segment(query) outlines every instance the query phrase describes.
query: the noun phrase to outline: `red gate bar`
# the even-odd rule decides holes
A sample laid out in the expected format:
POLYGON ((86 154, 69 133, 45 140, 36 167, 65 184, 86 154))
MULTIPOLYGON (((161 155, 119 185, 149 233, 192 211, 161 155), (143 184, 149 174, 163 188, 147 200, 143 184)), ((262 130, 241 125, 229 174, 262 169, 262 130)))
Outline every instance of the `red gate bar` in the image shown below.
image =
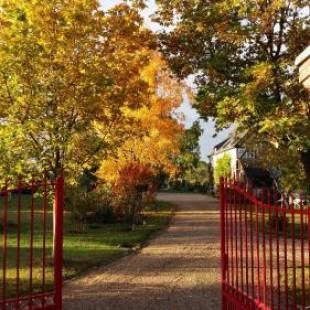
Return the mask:
POLYGON ((0 306, 2 310, 20 310, 24 309, 39 310, 62 310, 62 289, 63 229, 64 185, 63 177, 59 177, 55 182, 45 178, 41 181, 32 180, 28 183, 19 180, 16 185, 7 182, 0 190, 0 206, 2 210, 2 265, 2 278, 0 290, 0 306), (48 257, 52 254, 53 246, 54 250, 53 266, 51 267, 48 257), (47 273, 54 275, 47 284, 47 273), (53 226, 55 227, 55 234, 53 239, 53 226), (54 210, 52 203, 54 199, 54 210), (56 220, 53 225, 53 218, 56 220), (50 255, 46 253, 50 250, 50 255), (51 243, 54 238, 54 244, 51 243))
MULTIPOLYGON (((226 272, 227 268, 226 263, 226 251, 227 251, 225 243, 226 222, 225 209, 225 202, 226 200, 224 196, 225 195, 224 186, 224 182, 221 182, 221 192, 220 190, 221 197, 220 201, 221 203, 220 208, 221 206, 221 224, 222 222, 221 229, 221 248, 226 250, 225 251, 221 251, 221 256, 222 254, 221 260, 222 280, 222 289, 223 291, 225 287, 226 277, 226 272)), ((222 303, 224 307, 225 304, 225 299, 223 294, 222 299, 222 303)))
MULTIPOLYGON (((3 245, 2 249, 3 257, 2 262, 3 260, 2 271, 2 292, 3 296, 6 296, 6 282, 7 262, 7 232, 8 212, 8 193, 7 184, 6 182, 3 193, 4 198, 3 215, 3 225, 2 223, 3 229, 3 245)), ((2 304, 2 309, 6 308, 5 307, 5 302, 3 299, 2 304)))
POLYGON ((62 279, 63 257, 63 217, 64 195, 64 179, 60 176, 56 181, 55 207, 55 230, 54 247, 55 251, 54 260, 54 272, 55 294, 55 309, 60 310, 62 309, 62 279))
POLYGON ((299 197, 279 193, 272 189, 262 188, 251 188, 235 181, 221 180, 220 187, 221 224, 222 264, 222 310, 250 309, 279 310, 285 309, 289 310, 310 309, 310 206, 306 199, 299 197))

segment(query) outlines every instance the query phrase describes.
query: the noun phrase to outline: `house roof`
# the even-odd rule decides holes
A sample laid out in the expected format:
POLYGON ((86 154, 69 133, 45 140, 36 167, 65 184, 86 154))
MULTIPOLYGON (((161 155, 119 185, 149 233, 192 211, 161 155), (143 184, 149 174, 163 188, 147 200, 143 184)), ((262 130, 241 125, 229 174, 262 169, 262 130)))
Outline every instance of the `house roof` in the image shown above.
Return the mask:
POLYGON ((214 146, 215 151, 216 150, 221 149, 224 144, 225 146, 225 144, 229 139, 230 138, 226 138, 225 140, 214 146))
POLYGON ((255 167, 246 167, 245 165, 244 170, 245 176, 255 185, 253 186, 262 187, 272 187, 273 181, 273 179, 269 171, 263 168, 255 167))
POLYGON ((215 154, 220 153, 227 150, 234 148, 239 148, 241 147, 241 143, 240 141, 242 137, 243 136, 237 135, 236 131, 235 133, 234 131, 230 136, 221 142, 214 146, 213 151, 210 155, 211 156, 215 154))
POLYGON ((295 63, 296 66, 301 66, 310 56, 310 46, 309 46, 296 58, 295 63))

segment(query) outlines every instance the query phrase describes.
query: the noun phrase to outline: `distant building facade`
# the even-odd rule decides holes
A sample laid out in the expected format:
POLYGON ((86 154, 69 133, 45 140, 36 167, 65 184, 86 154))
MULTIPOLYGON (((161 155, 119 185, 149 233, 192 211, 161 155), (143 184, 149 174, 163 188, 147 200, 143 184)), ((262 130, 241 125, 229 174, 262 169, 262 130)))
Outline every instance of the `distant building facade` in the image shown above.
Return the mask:
POLYGON ((295 65, 298 67, 299 71, 299 82, 303 84, 306 89, 310 90, 310 46, 308 46, 308 48, 296 58, 295 65))
POLYGON ((209 159, 213 167, 214 172, 218 161, 221 158, 225 155, 229 156, 231 160, 230 164, 231 168, 231 178, 235 177, 239 182, 248 184, 253 187, 272 187, 274 184, 274 180, 270 172, 259 164, 258 152, 255 150, 248 150, 244 145, 243 140, 244 136, 239 136, 234 131, 229 137, 218 144, 214 147, 212 152, 209 156, 209 159))

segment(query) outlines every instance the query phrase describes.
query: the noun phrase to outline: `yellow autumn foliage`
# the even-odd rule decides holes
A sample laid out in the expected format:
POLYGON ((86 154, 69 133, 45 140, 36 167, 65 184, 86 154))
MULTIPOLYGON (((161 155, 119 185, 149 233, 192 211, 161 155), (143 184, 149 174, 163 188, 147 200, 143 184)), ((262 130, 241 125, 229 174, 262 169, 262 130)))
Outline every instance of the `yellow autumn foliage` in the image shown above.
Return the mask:
POLYGON ((150 63, 143 69, 141 74, 149 88, 149 98, 140 108, 135 110, 127 108, 123 108, 123 113, 132 119, 130 126, 131 135, 116 151, 101 162, 101 166, 98 172, 98 177, 109 183, 115 183, 118 179, 120 171, 132 163, 138 163, 151 168, 155 174, 161 170, 173 175, 176 171, 174 160, 179 153, 179 143, 183 132, 183 128, 175 117, 172 116, 174 110, 180 106, 182 101, 183 84, 172 78, 166 64, 158 53, 153 53, 150 63))

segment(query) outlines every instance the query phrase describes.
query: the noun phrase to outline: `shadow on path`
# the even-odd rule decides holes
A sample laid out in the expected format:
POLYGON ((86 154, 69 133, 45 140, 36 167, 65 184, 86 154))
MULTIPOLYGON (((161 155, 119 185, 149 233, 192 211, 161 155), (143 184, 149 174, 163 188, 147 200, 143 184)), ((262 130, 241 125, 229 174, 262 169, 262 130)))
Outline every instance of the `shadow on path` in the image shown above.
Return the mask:
POLYGON ((152 309, 175 310, 207 309, 214 310, 220 309, 220 232, 218 202, 212 198, 196 194, 160 194, 159 199, 173 202, 177 204, 178 208, 169 228, 154 239, 138 253, 123 258, 108 266, 97 269, 81 277, 67 283, 64 290, 64 310, 129 310, 152 309))

